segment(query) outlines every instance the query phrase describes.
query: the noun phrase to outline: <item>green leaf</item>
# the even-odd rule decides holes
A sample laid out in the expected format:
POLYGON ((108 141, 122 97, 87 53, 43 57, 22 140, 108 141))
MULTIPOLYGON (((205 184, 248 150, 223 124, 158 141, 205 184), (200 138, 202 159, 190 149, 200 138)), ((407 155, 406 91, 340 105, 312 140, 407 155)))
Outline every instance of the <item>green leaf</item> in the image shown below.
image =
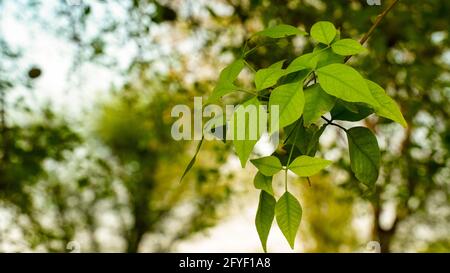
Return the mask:
POLYGON ((295 82, 293 83, 285 84, 277 87, 273 90, 269 100, 269 110, 274 106, 279 106, 279 128, 282 128, 296 121, 302 115, 304 106, 304 98, 302 82, 295 82))
POLYGON ((268 236, 271 228, 275 213, 276 200, 273 196, 269 194, 264 191, 261 191, 259 201, 255 222, 256 227, 262 246, 265 252, 267 252, 267 248, 266 248, 268 236))
MULTIPOLYGON (((322 125, 320 128, 314 124, 313 124, 308 127, 304 127, 303 120, 297 127, 297 138, 294 144, 294 138, 289 138, 287 143, 295 145, 300 151, 301 155, 315 156, 319 142, 319 139, 326 127, 326 124, 322 125)), ((287 134, 288 135, 296 132, 290 132, 295 128, 294 124, 286 128, 287 134)))
POLYGON ((372 109, 361 103, 350 103, 338 99, 334 107, 330 112, 333 120, 354 121, 358 121, 363 119, 373 113, 372 109))
POLYGON ((368 186, 373 186, 377 180, 380 166, 380 153, 376 137, 374 135, 368 128, 362 127, 355 127, 347 130, 347 137, 349 145, 349 149, 351 168, 357 179, 368 186))
POLYGON ((312 26, 310 32, 311 36, 317 41, 321 43, 328 44, 329 44, 333 41, 335 37, 337 32, 336 29, 332 23, 327 21, 319 21, 312 26))
POLYGON ((204 136, 203 135, 199 143, 198 144, 194 155, 188 164, 180 179, 180 184, 184 178, 191 169, 195 163, 196 159, 197 156, 200 151, 204 138, 204 136))
POLYGON ((363 102, 373 106, 379 106, 378 102, 373 97, 363 77, 353 68, 344 64, 332 64, 319 68, 316 72, 319 79, 319 83, 323 90, 329 94, 346 101, 353 102, 363 102))
POLYGON ((254 185, 256 189, 259 189, 264 191, 270 194, 270 195, 274 195, 273 189, 272 186, 272 176, 266 176, 261 173, 262 172, 257 172, 254 179, 254 185))
POLYGON ((329 64, 340 63, 344 63, 345 57, 334 53, 331 48, 324 49, 327 47, 324 45, 319 45, 315 47, 313 52, 319 52, 318 56, 318 60, 316 66, 316 68, 318 68, 329 65, 329 64))
POLYGON ((359 42, 352 39, 344 39, 334 42, 331 46, 332 50, 337 54, 344 56, 346 56, 358 54, 367 51, 367 49, 362 46, 359 42))
POLYGON ((392 120, 400 124, 406 128, 407 124, 398 106, 394 100, 387 95, 382 87, 375 83, 369 80, 365 80, 373 96, 379 103, 380 107, 375 107, 375 110, 378 115, 392 120))
POLYGON ((269 157, 264 157, 256 159, 250 160, 253 165, 255 165, 262 174, 266 176, 271 176, 275 174, 281 170, 282 166, 280 161, 277 157, 273 156, 267 156, 269 157))
POLYGON ((259 115, 261 114, 258 110, 260 103, 256 97, 253 98, 238 106, 234 112, 233 117, 231 120, 230 128, 233 128, 233 143, 237 154, 240 160, 242 167, 245 167, 247 161, 255 145, 259 139, 262 133, 258 125, 262 117, 259 115), (247 113, 252 113, 248 107, 256 107, 256 115, 246 114, 247 113), (252 127, 251 124, 255 125, 259 128, 255 131, 250 132, 252 127), (238 116, 245 117, 243 123, 242 120, 238 120, 238 116), (240 137, 241 133, 244 137, 242 138, 240 137), (240 123, 237 121, 241 121, 240 123))
POLYGON ((285 59, 283 60, 281 60, 274 63, 267 68, 282 69, 283 65, 285 61, 285 59))
POLYGON ((298 157, 289 165, 288 169, 295 173, 296 174, 301 177, 308 177, 316 174, 331 164, 331 161, 319 158, 312 157, 304 155, 298 157))
POLYGON ((309 87, 305 90, 304 89, 305 104, 303 112, 304 125, 307 126, 317 121, 324 114, 330 111, 333 107, 335 103, 336 98, 330 95, 323 91, 319 84, 314 84, 313 86, 309 87))
POLYGON ((278 24, 280 25, 273 26, 265 29, 259 32, 255 33, 255 35, 263 36, 271 38, 281 38, 290 36, 295 35, 307 35, 307 33, 293 26, 285 24, 278 24))
POLYGON ((211 103, 216 101, 223 96, 227 94, 236 90, 237 88, 233 83, 236 79, 242 70, 244 68, 245 64, 243 59, 237 59, 232 63, 225 67, 220 73, 218 81, 211 95, 208 99, 207 103, 211 103))
POLYGON ((273 86, 277 83, 280 78, 284 76, 287 72, 286 70, 276 67, 271 67, 267 68, 261 69, 256 72, 254 81, 255 81, 256 90, 259 91, 273 86))
POLYGON ((294 196, 288 192, 285 192, 280 198, 276 204, 275 209, 275 213, 278 226, 289 243, 292 249, 294 248, 295 240, 298 229, 301 221, 302 213, 302 209, 300 204, 294 196))
POLYGON ((292 61, 286 69, 287 73, 290 73, 306 69, 315 69, 317 65, 319 54, 311 53, 307 53, 296 58, 292 61))

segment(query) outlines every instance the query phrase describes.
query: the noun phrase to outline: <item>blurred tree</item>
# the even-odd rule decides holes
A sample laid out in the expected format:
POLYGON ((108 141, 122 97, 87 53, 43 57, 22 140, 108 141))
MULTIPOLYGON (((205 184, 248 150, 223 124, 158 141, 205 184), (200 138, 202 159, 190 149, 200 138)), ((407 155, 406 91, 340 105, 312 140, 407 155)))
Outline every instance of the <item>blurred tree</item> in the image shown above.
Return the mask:
MULTIPOLYGON (((377 134, 383 150, 383 169, 375 192, 368 192, 350 175, 347 156, 338 150, 346 143, 337 132, 336 143, 329 145, 340 157, 340 169, 347 173, 344 181, 332 181, 366 198, 372 205, 373 226, 371 239, 381 241, 382 251, 423 250, 418 236, 407 236, 418 233, 418 226, 426 226, 441 238, 446 236, 450 221, 444 209, 436 210, 435 207, 448 208, 450 193, 450 165, 448 152, 450 147, 449 112, 447 105, 450 99, 449 87, 448 26, 449 2, 445 0, 401 0, 375 31, 367 44, 370 50, 367 55, 350 60, 368 77, 381 84, 400 105, 409 125, 408 129, 404 130, 386 120, 370 118, 365 121, 377 134), (437 220, 447 229, 436 228, 437 220)), ((76 66, 86 62, 98 62, 131 76, 130 71, 139 71, 140 79, 162 80, 156 76, 170 75, 168 89, 175 83, 191 88, 178 90, 188 98, 196 94, 205 94, 211 81, 216 79, 215 74, 207 72, 229 61, 231 56, 240 54, 240 48, 249 35, 269 25, 281 22, 309 29, 318 20, 328 20, 341 27, 341 36, 356 38, 363 35, 387 3, 382 1, 383 6, 368 6, 366 1, 276 0, 155 1, 120 1, 110 0, 96 3, 87 1, 77 6, 69 6, 66 1, 61 1, 57 9, 58 18, 51 18, 52 24, 45 25, 79 46, 76 66), (136 53, 124 67, 117 61, 116 50, 128 46, 136 53), (101 16, 101 7, 106 8, 107 18, 101 16), (195 50, 185 50, 190 44, 195 50), (163 65, 166 69, 155 69, 163 65)), ((141 192, 153 192, 157 175, 152 172, 155 166, 167 166, 166 160, 174 156, 168 150, 182 144, 171 143, 163 146, 158 143, 167 143, 166 132, 145 132, 155 127, 144 122, 147 118, 159 120, 148 112, 130 115, 130 120, 124 118, 131 111, 145 106, 138 101, 144 99, 136 94, 142 89, 132 85, 121 90, 111 105, 115 105, 123 112, 115 112, 114 106, 104 107, 104 129, 99 122, 98 134, 121 164, 135 170, 121 177, 126 183, 126 191, 133 195, 134 217, 139 216, 137 212, 148 212, 136 230, 130 229, 126 237, 131 239, 128 250, 136 249, 144 233, 155 228, 154 216, 166 211, 165 205, 148 205, 149 196, 140 196, 141 192), (121 130, 110 127, 109 123, 117 125, 121 130)), ((249 63, 261 66, 310 50, 313 46, 300 39, 274 42, 257 49, 249 63)), ((175 95, 158 91, 167 108, 176 100, 165 96, 175 95)), ((20 1, 19 4, 39 10, 39 1, 20 1)), ((333 234, 323 230, 324 235, 317 234, 317 242, 330 243, 324 239, 333 234)), ((17 80, 2 79, 1 86, 8 86, 17 80)), ((147 101, 148 105, 161 110, 160 106, 147 101)), ((11 138, 3 138, 3 146, 11 138)), ((3 99, 5 87, 0 90, 3 99)), ((332 249, 342 249, 330 244, 332 249)), ((0 168, 6 169, 2 161, 0 168)), ((189 186, 183 184, 179 190, 189 186)))
POLYGON ((302 183, 300 187, 301 193, 301 202, 304 209, 304 214, 302 217, 303 225, 301 231, 300 237, 303 243, 303 249, 307 252, 349 252, 358 250, 360 246, 360 240, 356 229, 353 224, 353 220, 357 217, 354 214, 354 206, 357 204, 355 195, 350 192, 338 187, 331 182, 329 177, 318 176, 311 179, 313 180, 311 187, 306 183, 302 183))
POLYGON ((184 167, 187 157, 183 152, 186 148, 186 142, 175 142, 171 135, 171 127, 173 120, 170 114, 172 107, 180 103, 185 103, 186 99, 181 86, 174 92, 166 90, 157 83, 142 85, 139 80, 134 80, 123 89, 119 91, 112 101, 103 106, 97 126, 97 133, 101 139, 111 150, 128 171, 122 177, 129 199, 128 204, 134 223, 123 232, 127 242, 127 252, 136 252, 145 234, 158 233, 167 234, 170 238, 169 243, 163 244, 154 250, 161 251, 170 250, 176 240, 184 239, 196 232, 213 225, 224 214, 217 211, 220 204, 227 200, 231 189, 229 183, 221 178, 218 168, 225 159, 223 155, 225 150, 213 145, 209 150, 209 164, 203 164, 196 169, 194 181, 186 181, 179 183, 181 173, 173 170, 179 170, 184 167), (167 217, 174 214, 181 223, 167 226, 167 217), (177 208, 183 211, 177 213, 177 208))
MULTIPOLYGON (((76 133, 63 118, 57 118, 50 108, 45 108, 42 112, 29 110, 27 102, 20 100, 15 106, 14 113, 31 122, 23 124, 10 114, 7 121, 7 109, 13 109, 6 101, 6 90, 14 91, 13 86, 25 82, 21 78, 1 79, 0 109, 2 114, 0 165, 0 197, 1 207, 10 218, 7 227, 0 236, 0 246, 18 245, 17 251, 32 249, 44 251, 63 251, 75 241, 80 243, 83 251, 169 251, 180 241, 206 228, 213 226, 226 210, 221 206, 229 198, 231 191, 229 179, 222 179, 218 169, 219 163, 225 161, 227 152, 210 144, 205 154, 210 154, 208 162, 195 169, 195 183, 178 184, 180 174, 173 171, 186 163, 187 143, 174 142, 170 134, 170 126, 173 121, 169 111, 172 105, 185 102, 205 85, 190 89, 172 83, 177 79, 165 79, 153 73, 143 55, 146 51, 139 49, 139 54, 130 65, 128 83, 120 90, 112 90, 116 93, 111 100, 101 105, 93 133, 84 132, 86 125, 76 133), (15 242, 10 241, 12 232, 19 232, 21 237, 15 242), (104 236, 116 239, 116 244, 108 243, 104 236), (111 219, 117 224, 111 226, 111 219)), ((77 58, 75 66, 107 57, 103 48, 106 44, 102 40, 110 30, 103 30, 91 42, 83 43, 88 36, 83 31, 83 26, 90 13, 90 6, 73 7, 62 1, 57 14, 69 16, 69 24, 62 34, 70 33, 70 40, 79 45, 79 54, 88 54, 88 58, 77 58)), ((148 12, 149 1, 134 1, 127 9, 131 20, 125 20, 127 32, 139 45, 146 42, 151 21, 141 22, 144 11, 148 12)), ((170 8, 157 4, 157 13, 151 12, 158 22, 173 21, 176 16, 170 8)), ((10 62, 14 64, 18 56, 6 48, 7 42, 2 40, 2 54, 9 55, 10 62)), ((27 72, 31 80, 39 77, 42 72, 40 68, 34 67, 27 72)), ((35 8, 33 16, 39 16, 40 2, 35 2, 31 7, 35 8)), ((2 70, 6 59, 1 58, 2 70)), ((9 77, 11 73, 3 74, 9 77)))

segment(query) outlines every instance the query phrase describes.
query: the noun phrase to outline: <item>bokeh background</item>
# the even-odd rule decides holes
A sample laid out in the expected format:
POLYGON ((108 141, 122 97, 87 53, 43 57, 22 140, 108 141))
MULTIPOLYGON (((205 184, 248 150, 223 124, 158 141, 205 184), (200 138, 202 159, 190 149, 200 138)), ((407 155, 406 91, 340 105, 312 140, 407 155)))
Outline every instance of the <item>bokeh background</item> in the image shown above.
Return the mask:
MULTIPOLYGON (((172 252, 249 252, 262 251, 253 222, 259 193, 253 187, 254 166, 242 170, 229 144, 206 142, 192 171, 180 185, 179 179, 195 148, 195 141, 173 141, 169 131, 175 119, 170 116, 171 107, 178 104, 192 105, 194 96, 208 96, 221 69, 237 56, 245 39, 253 33, 276 23, 291 24, 307 30, 318 20, 332 21, 341 31, 341 36, 360 39, 390 1, 382 0, 379 6, 355 0, 94 0, 0 0, 0 252, 172 252)), ((369 194, 351 175, 345 137, 331 128, 321 137, 321 155, 336 162, 328 171, 312 178, 312 186, 303 180, 292 177, 291 187, 302 202, 304 213, 296 248, 292 251, 275 225, 269 237, 268 250, 275 252, 332 252, 377 251, 377 241, 383 252, 450 252, 450 75, 449 26, 450 4, 448 0, 400 0, 367 42, 369 53, 351 59, 351 63, 368 78, 380 84, 398 102, 409 125, 407 130, 387 120, 371 116, 362 123, 376 132, 382 152, 382 169, 374 194, 369 194)), ((313 47, 307 39, 298 37, 283 40, 259 48, 248 62, 262 68, 281 59, 290 60, 313 47)), ((250 70, 239 80, 245 85, 251 82, 250 70)), ((259 143, 256 152, 264 155, 267 146, 259 143)), ((231 101, 240 100, 237 94, 231 101)))

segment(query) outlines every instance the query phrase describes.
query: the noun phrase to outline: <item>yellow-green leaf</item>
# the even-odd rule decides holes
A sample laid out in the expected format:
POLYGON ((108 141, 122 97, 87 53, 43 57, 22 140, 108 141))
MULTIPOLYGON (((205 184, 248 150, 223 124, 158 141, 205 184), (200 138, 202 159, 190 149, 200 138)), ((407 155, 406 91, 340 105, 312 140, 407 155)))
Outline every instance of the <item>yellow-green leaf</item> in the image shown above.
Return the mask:
POLYGON ((275 208, 275 212, 277 223, 280 229, 287 240, 292 249, 294 248, 295 240, 298 229, 301 221, 302 213, 302 209, 300 204, 296 198, 291 194, 289 192, 285 192, 280 198, 277 202, 275 208))
POLYGON ((331 164, 331 161, 319 158, 312 157, 304 155, 298 157, 291 163, 290 164, 288 168, 290 170, 296 174, 301 177, 308 177, 316 174, 331 164))
POLYGON ((211 103, 216 101, 223 96, 231 92, 236 90, 237 88, 233 83, 241 72, 245 65, 243 59, 237 59, 232 63, 225 67, 221 72, 217 83, 211 95, 208 99, 207 103, 211 103))
POLYGON ((362 46, 359 42, 352 39, 344 39, 334 42, 331 46, 332 50, 337 54, 344 56, 354 55, 360 53, 367 51, 367 49, 362 46))
POLYGON ((265 117, 260 116, 261 112, 259 110, 260 103, 256 97, 255 97, 242 104, 237 107, 233 114, 233 118, 231 120, 230 128, 232 128, 233 143, 237 154, 240 160, 242 167, 245 167, 247 161, 255 145, 263 132, 259 126, 260 119, 265 117))
POLYGON ((312 26, 310 32, 311 36, 317 41, 321 43, 328 44, 329 44, 333 41, 335 37, 337 32, 335 27, 331 22, 325 21, 319 21, 312 26))
POLYGON ((272 176, 278 172, 282 169, 282 166, 280 161, 277 157, 273 156, 267 156, 269 157, 264 157, 256 159, 250 160, 253 165, 264 175, 267 176, 272 176))
POLYGON ((279 128, 282 128, 296 121, 301 116, 303 112, 304 102, 304 98, 302 82, 296 82, 292 83, 286 84, 279 86, 273 90, 269 100, 269 110, 274 106, 279 106, 279 128))
POLYGON ((375 111, 378 115, 392 120, 400 124, 406 128, 407 124, 398 106, 394 100, 387 95, 382 87, 375 83, 369 80, 366 80, 369 89, 373 96, 378 102, 380 106, 378 107, 374 107, 375 111))
POLYGON ((339 64, 332 64, 319 68, 316 72, 319 79, 319 83, 323 90, 329 94, 346 101, 353 102, 363 102, 375 107, 379 107, 379 103, 375 100, 367 86, 366 82, 360 74, 356 70, 349 66, 344 64, 339 64))

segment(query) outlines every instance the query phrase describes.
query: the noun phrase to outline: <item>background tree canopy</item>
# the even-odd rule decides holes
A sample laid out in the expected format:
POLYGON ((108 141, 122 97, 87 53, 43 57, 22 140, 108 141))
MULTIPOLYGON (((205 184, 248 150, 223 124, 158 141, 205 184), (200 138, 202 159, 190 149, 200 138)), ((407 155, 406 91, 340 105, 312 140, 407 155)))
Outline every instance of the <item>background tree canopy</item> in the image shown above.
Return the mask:
MULTIPOLYGON (((182 241, 201 236, 237 213, 232 204, 243 202, 249 208, 257 205, 257 192, 251 189, 256 168, 249 166, 244 170, 235 167, 236 159, 230 146, 208 141, 182 185, 177 183, 197 143, 174 141, 170 134, 172 106, 179 104, 192 105, 194 96, 209 96, 222 68, 241 54, 241 48, 249 36, 269 26, 285 23, 309 30, 316 21, 332 21, 340 31, 341 37, 360 39, 390 1, 381 1, 381 6, 369 5, 365 1, 284 0, 277 1, 259 0, 236 1, 232 0, 142 0, 72 1, 0 1, 0 251, 68 251, 67 246, 72 241, 80 242, 83 251, 175 251, 182 241)), ((330 130, 320 138, 319 154, 335 162, 329 172, 313 177, 311 187, 301 178, 295 191, 306 211, 300 229, 298 251, 362 251, 368 241, 379 241, 383 251, 450 251, 450 116, 448 17, 450 5, 446 0, 400 0, 376 29, 366 44, 369 52, 352 58, 349 62, 366 77, 380 84, 399 105, 409 127, 405 129, 389 120, 372 115, 360 122, 375 132, 381 149, 381 170, 374 192, 367 192, 350 171, 346 137, 339 130, 330 130)), ((259 46, 247 60, 252 67, 264 67, 283 59, 291 60, 314 47, 308 40, 299 37, 282 39, 259 46)), ((239 79, 241 86, 248 86, 253 82, 248 70, 239 79)), ((245 95, 237 94, 226 97, 229 102, 239 102, 245 95)), ((208 240, 224 243, 212 235, 208 240)), ((275 180, 274 187, 282 186, 281 181, 275 180)), ((342 126, 350 124, 343 117, 342 126)))

